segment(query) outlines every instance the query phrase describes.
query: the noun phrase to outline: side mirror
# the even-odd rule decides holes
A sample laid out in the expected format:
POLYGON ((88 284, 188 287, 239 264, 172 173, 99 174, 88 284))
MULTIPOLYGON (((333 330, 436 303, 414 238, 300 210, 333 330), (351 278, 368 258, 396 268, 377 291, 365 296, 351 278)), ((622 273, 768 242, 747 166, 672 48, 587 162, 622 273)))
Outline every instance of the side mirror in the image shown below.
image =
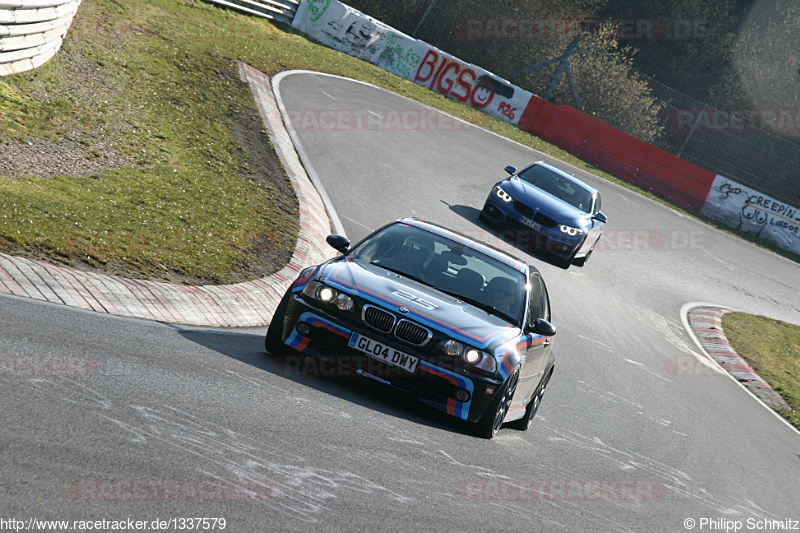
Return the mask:
POLYGON ((331 234, 326 238, 326 242, 332 247, 341 253, 345 255, 350 248, 350 241, 344 236, 336 234, 331 234))
POLYGON ((550 337, 554 336, 556 333, 556 328, 549 322, 543 319, 539 318, 535 322, 532 328, 529 330, 539 335, 550 337))
POLYGON ((514 175, 517 171, 516 167, 515 167, 511 165, 507 165, 504 170, 509 174, 512 175, 514 175))
POLYGON ((592 217, 602 223, 607 223, 608 220, 606 215, 602 212, 598 212, 592 217))

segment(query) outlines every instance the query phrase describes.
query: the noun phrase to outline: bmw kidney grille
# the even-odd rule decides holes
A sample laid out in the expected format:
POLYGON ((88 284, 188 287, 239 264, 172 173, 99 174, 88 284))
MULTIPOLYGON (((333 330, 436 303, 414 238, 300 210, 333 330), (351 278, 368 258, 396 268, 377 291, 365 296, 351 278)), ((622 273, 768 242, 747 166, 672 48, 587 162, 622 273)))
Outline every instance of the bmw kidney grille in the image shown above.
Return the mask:
POLYGON ((364 305, 362 312, 362 317, 365 322, 372 327, 380 331, 387 333, 391 331, 394 325, 396 318, 394 315, 372 305, 364 305))
POLYGON ((362 308, 362 317, 365 323, 375 329, 384 333, 393 333, 395 337, 408 343, 420 346, 425 344, 432 336, 432 331, 413 322, 405 319, 397 320, 396 316, 380 308, 367 304, 362 308))
POLYGON ((432 332, 425 328, 407 320, 400 320, 395 329, 395 336, 400 339, 415 345, 423 345, 431 338, 432 332))

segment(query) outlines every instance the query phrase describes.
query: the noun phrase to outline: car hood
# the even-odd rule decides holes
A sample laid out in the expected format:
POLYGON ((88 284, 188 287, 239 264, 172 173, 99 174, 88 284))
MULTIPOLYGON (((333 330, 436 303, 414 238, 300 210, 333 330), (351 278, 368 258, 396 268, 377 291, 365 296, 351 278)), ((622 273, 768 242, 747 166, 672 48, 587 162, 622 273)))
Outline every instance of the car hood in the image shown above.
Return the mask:
POLYGON ((584 227, 591 218, 589 214, 554 196, 517 177, 513 177, 501 182, 502 188, 515 199, 531 207, 536 208, 542 213, 548 216, 557 222, 575 227, 584 227))
POLYGON ((375 265, 345 258, 327 264, 320 272, 318 279, 326 284, 388 310, 400 317, 407 317, 443 334, 482 349, 520 334, 520 330, 501 317, 489 314, 481 309, 460 301, 427 285, 415 281, 375 265), (402 307, 408 312, 400 312, 402 307))

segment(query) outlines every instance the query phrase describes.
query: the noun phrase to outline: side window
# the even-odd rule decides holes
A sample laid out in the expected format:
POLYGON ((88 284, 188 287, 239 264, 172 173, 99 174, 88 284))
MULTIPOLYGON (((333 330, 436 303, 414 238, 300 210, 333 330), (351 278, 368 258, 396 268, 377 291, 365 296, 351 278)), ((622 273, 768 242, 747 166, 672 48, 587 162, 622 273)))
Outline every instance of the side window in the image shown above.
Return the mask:
POLYGON ((546 290, 542 281, 538 274, 532 274, 530 282, 530 294, 528 320, 528 324, 532 326, 537 318, 542 318, 547 319, 549 314, 548 301, 546 290))
POLYGON ((596 199, 594 208, 593 213, 595 214, 601 211, 601 198, 599 193, 596 194, 596 199))

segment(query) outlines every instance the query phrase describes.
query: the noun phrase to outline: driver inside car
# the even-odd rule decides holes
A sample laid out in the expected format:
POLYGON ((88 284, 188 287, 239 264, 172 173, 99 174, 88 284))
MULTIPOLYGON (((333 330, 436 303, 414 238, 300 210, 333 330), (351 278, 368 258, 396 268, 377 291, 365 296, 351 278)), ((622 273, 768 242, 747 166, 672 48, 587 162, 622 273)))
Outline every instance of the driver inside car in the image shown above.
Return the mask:
POLYGON ((407 238, 404 242, 397 258, 406 264, 405 271, 411 276, 420 279, 426 280, 425 269, 432 258, 434 253, 434 247, 433 242, 426 239, 421 235, 414 235, 407 238))
POLYGON ((488 295, 488 303, 497 310, 509 316, 515 316, 517 309, 517 292, 515 284, 512 280, 504 277, 496 277, 491 280, 484 289, 484 293, 488 295))

